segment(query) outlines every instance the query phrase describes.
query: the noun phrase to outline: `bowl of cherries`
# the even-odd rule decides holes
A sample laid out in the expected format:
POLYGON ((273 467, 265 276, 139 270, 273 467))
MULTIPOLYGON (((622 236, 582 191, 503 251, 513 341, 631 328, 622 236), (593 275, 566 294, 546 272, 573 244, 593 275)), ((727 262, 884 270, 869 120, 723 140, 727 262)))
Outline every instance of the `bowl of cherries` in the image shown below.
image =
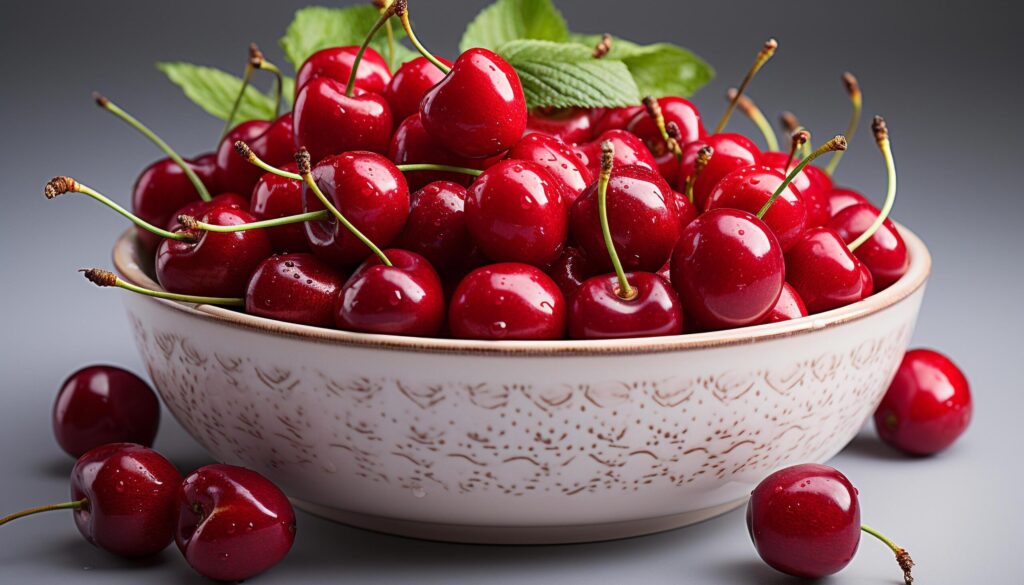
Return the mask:
MULTIPOLYGON (((761 479, 788 465, 825 462, 846 445, 882 400, 908 346, 931 267, 928 249, 914 234, 888 219, 897 188, 887 123, 877 116, 871 126, 888 174, 888 191, 879 209, 858 192, 834 186, 831 176, 857 127, 862 102, 855 78, 844 76, 854 110, 849 130, 813 148, 807 131, 794 124, 783 149, 744 91, 778 46, 767 41, 714 129, 687 98, 670 94, 607 107, 556 107, 538 102, 528 51, 548 43, 553 67, 617 71, 616 42, 606 35, 592 48, 529 39, 503 51, 470 45, 451 62, 433 55, 415 38, 406 2, 384 3, 363 45, 327 46, 311 53, 297 70, 292 110, 268 120, 231 121, 250 89, 243 85, 216 152, 186 160, 107 97, 95 96, 100 106, 143 132, 168 155, 144 170, 133 187, 131 211, 70 176, 56 176, 45 187, 47 197, 79 192, 106 204, 136 224, 113 246, 114 271, 84 270, 94 285, 120 287, 139 350, 163 403, 187 431, 220 462, 254 470, 276 483, 299 508, 339 521, 386 532, 443 540, 509 543, 592 541, 654 532, 696 522, 741 506, 761 479), (392 40, 402 32, 422 54, 399 65, 371 47, 375 32, 386 27, 392 40), (749 114, 765 131, 766 149, 724 128, 734 108, 749 114)), ((256 69, 280 73, 254 46, 245 79, 256 69)))

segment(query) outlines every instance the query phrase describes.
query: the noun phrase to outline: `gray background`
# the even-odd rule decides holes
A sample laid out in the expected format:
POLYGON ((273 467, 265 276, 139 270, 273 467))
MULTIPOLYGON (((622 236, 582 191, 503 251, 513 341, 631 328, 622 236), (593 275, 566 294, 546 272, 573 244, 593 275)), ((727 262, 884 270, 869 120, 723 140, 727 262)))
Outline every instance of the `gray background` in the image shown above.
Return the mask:
MULTIPOLYGON (((901 182, 895 216, 925 238, 936 262, 915 341, 953 355, 973 382, 976 407, 974 424, 961 442, 937 458, 910 461, 885 449, 868 429, 833 461, 860 489, 865 518, 914 552, 920 584, 1024 582, 1024 505, 1019 494, 1022 392, 1018 379, 1022 314, 1020 143, 1021 52, 1013 37, 1021 20, 1011 2, 643 2, 559 1, 572 27, 583 32, 610 32, 642 42, 669 40, 689 46, 714 64, 720 76, 695 98, 712 124, 723 108, 722 93, 738 81, 763 39, 775 35, 782 47, 752 86, 752 95, 773 119, 781 109, 793 109, 820 140, 845 128, 848 108, 838 77, 845 68, 858 74, 865 92, 866 114, 883 113, 889 121, 901 182)), ((81 196, 46 203, 40 188, 54 174, 71 174, 124 202, 138 170, 160 155, 142 138, 92 105, 88 92, 101 89, 188 154, 212 149, 221 125, 192 105, 153 68, 154 61, 178 59, 241 71, 247 43, 254 40, 281 63, 275 42, 302 1, 262 2, 180 0, 173 2, 30 2, 6 4, 2 21, 2 178, 0 218, 2 405, 0 409, 0 512, 65 498, 70 460, 54 445, 48 421, 53 397, 64 376, 81 365, 107 361, 141 371, 116 292, 95 290, 73 272, 81 266, 108 265, 109 248, 125 223, 81 196)), ((741 510, 699 526, 621 542, 576 546, 509 548, 456 546, 400 539, 337 526, 301 513, 297 545, 285 562, 255 583, 437 583, 791 583, 761 563, 749 543, 741 510)), ((67 515, 56 513, 0 528, 0 583, 200 583, 173 549, 143 563, 122 562, 82 542, 67 515)), ((484 2, 417 0, 411 7, 423 42, 441 55, 452 56, 463 26, 484 2)), ((876 198, 884 191, 884 171, 865 124, 837 177, 876 198)), ((856 560, 830 583, 899 583, 899 575, 887 549, 866 539, 856 560)), ((156 446, 187 472, 209 459, 167 416, 156 446)), ((753 126, 738 116, 730 128, 753 134, 753 126)))

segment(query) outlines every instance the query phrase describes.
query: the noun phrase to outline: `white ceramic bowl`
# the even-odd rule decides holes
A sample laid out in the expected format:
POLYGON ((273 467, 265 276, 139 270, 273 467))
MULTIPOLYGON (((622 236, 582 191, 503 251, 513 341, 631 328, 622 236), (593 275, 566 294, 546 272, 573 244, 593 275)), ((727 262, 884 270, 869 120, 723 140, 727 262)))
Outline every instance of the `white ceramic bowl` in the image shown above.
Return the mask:
MULTIPOLYGON (((495 543, 546 543, 596 541, 665 530, 716 516, 742 504, 757 481, 783 465, 828 460, 850 441, 880 400, 910 340, 930 268, 929 251, 913 233, 902 230, 912 258, 909 272, 891 288, 854 305, 793 321, 713 333, 620 341, 484 342, 358 334, 283 323, 209 306, 194 306, 125 293, 123 297, 141 355, 166 406, 188 432, 218 460, 255 469, 280 485, 300 508, 348 524, 391 533, 440 540, 495 543)), ((115 265, 124 278, 139 285, 155 287, 130 232, 114 248, 115 265)))

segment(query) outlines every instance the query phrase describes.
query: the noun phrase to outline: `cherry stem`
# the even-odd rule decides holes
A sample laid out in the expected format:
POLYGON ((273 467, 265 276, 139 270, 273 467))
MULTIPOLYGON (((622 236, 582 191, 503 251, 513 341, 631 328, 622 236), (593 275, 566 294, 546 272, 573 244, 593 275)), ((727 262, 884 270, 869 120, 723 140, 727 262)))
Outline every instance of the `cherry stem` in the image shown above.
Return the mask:
POLYGON ((592 58, 597 59, 604 58, 611 50, 613 46, 613 37, 608 33, 603 33, 600 39, 592 51, 592 58))
POLYGON ((423 56, 445 74, 450 72, 452 69, 439 60, 421 44, 413 31, 409 17, 408 6, 407 0, 394 0, 391 9, 395 15, 399 16, 400 20, 407 35, 410 41, 421 55, 423 56))
POLYGON ((183 232, 172 232, 153 225, 140 218, 102 194, 70 177, 64 176, 57 176, 50 180, 44 188, 44 194, 49 200, 68 192, 74 192, 87 195, 107 206, 128 219, 137 226, 158 236, 179 241, 195 242, 194 235, 183 232))
MULTIPOLYGON (((395 59, 395 37, 393 28, 390 18, 385 23, 385 27, 388 49, 388 65, 390 70, 394 71, 396 66, 395 59)), ((378 9, 381 14, 389 10, 392 0, 375 0, 374 4, 378 9)))
MULTIPOLYGON (((796 116, 792 112, 786 111, 781 114, 780 119, 781 124, 784 130, 791 136, 798 132, 806 130, 800 123, 796 116)), ((810 145, 806 143, 802 145, 802 156, 810 155, 810 145)))
POLYGON ((203 222, 190 215, 180 215, 176 218, 181 225, 190 230, 198 230, 221 233, 230 233, 288 225, 305 222, 326 220, 332 217, 329 211, 325 210, 316 211, 247 223, 232 225, 219 225, 203 222))
POLYGON ((41 506, 29 508, 13 514, 0 518, 0 525, 6 524, 14 520, 24 517, 44 512, 69 509, 76 510, 86 506, 88 502, 87 497, 79 500, 41 506))
POLYGON ((194 187, 202 200, 207 201, 213 200, 210 193, 199 177, 188 163, 164 141, 147 127, 104 96, 94 92, 93 97, 96 103, 128 124, 141 133, 159 148, 180 167, 194 187))
POLYGON ((361 45, 354 59, 349 77, 346 86, 345 95, 351 97, 353 94, 358 69, 366 50, 373 38, 380 28, 386 24, 394 14, 395 8, 395 4, 393 3, 381 8, 379 17, 372 27, 361 45))
POLYGON ((125 281, 110 271, 94 268, 80 270, 89 281, 100 287, 115 287, 152 297, 195 304, 205 304, 229 306, 245 306, 245 298, 210 297, 180 294, 144 288, 125 281))
POLYGON ((686 196, 692 204, 694 201, 694 186, 697 178, 710 161, 714 153, 714 149, 709 145, 705 145, 698 151, 698 155, 695 161, 693 174, 688 176, 685 183, 684 190, 686 196))
POLYGON ((881 227, 891 211, 896 196, 897 184, 896 170, 890 144, 887 126, 882 116, 875 116, 872 125, 877 144, 883 156, 886 165, 888 185, 886 196, 883 206, 878 216, 868 229, 852 242, 848 246, 851 252, 855 250, 874 235, 877 230, 881 227))
POLYGON ((773 194, 756 215, 757 219, 762 219, 772 205, 791 182, 804 168, 814 160, 826 153, 838 150, 842 150, 846 148, 846 139, 841 135, 837 135, 807 156, 794 168, 789 173, 776 189, 773 194))
POLYGON ((787 159, 785 166, 785 172, 789 171, 798 151, 802 149, 810 140, 810 133, 804 129, 799 128, 791 135, 791 144, 787 159))
POLYGON ((280 169, 270 165, 258 157, 244 141, 236 141, 234 145, 236 152, 244 159, 251 164, 269 173, 286 178, 302 181, 301 175, 280 169))
POLYGON ((660 133, 667 147, 673 154, 678 162, 681 162, 682 156, 682 150, 676 138, 670 134, 667 128, 663 113, 659 103, 653 96, 647 96, 643 98, 643 104, 646 110, 647 114, 651 117, 660 133))
POLYGON ((748 97, 744 95, 740 95, 736 88, 730 88, 726 95, 728 100, 736 102, 737 106, 757 127, 764 137, 768 151, 778 151, 779 147, 776 135, 767 119, 755 103, 748 97))
POLYGON ((611 141, 606 140, 601 143, 602 158, 597 190, 599 218, 603 238, 619 283, 619 287, 615 294, 623 300, 631 300, 637 296, 637 291, 629 283, 614 245, 607 216, 607 189, 613 167, 614 147, 611 141))
POLYGON ((914 563, 908 551, 898 545, 878 531, 867 525, 862 524, 860 528, 864 532, 873 536, 890 548, 894 553, 898 563, 904 574, 904 580, 906 585, 911 585, 914 580, 911 571, 914 563))
POLYGON ((439 171, 460 173, 472 176, 478 176, 482 174, 482 170, 468 168, 448 165, 428 163, 410 163, 396 165, 399 170, 404 172, 423 171, 439 171))
POLYGON ((737 91, 736 99, 730 100, 729 104, 718 124, 714 132, 716 134, 721 133, 735 108, 739 96, 742 96, 750 82, 755 75, 760 69, 774 54, 778 46, 776 39, 770 39, 766 41, 757 55, 754 62, 741 83, 737 91))
MULTIPOLYGON (((862 95, 858 81, 852 73, 847 72, 842 75, 843 83, 851 103, 851 117, 847 129, 846 134, 848 141, 852 141, 858 127, 862 112, 862 95)), ((843 156, 844 152, 841 151, 834 153, 824 171, 830 176, 834 175, 835 170, 843 156)))
POLYGON ((312 176, 309 152, 303 147, 295 156, 301 178, 322 204, 337 220, 376 255, 385 266, 392 267, 392 263, 379 247, 368 238, 341 213, 323 193, 312 176))

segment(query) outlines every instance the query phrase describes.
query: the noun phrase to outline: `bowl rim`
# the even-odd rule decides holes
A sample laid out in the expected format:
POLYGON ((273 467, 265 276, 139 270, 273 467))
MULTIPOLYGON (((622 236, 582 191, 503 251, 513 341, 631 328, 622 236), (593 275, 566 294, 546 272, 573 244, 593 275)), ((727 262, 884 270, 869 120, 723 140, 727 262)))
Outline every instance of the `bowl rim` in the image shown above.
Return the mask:
MULTIPOLYGON (((728 330, 657 337, 601 340, 548 340, 544 341, 492 340, 470 340, 401 336, 352 332, 290 323, 254 316, 212 305, 198 305, 149 297, 140 297, 207 320, 232 327, 327 344, 423 353, 506 356, 588 356, 680 352, 746 344, 811 333, 867 317, 884 310, 908 298, 924 285, 931 271, 931 257, 927 248, 917 235, 901 225, 896 224, 908 248, 911 263, 905 275, 890 287, 861 301, 839 308, 797 319, 728 330)), ((159 289, 159 284, 147 274, 139 260, 140 249, 134 228, 130 228, 116 240, 112 254, 115 269, 127 281, 140 286, 159 289)))

